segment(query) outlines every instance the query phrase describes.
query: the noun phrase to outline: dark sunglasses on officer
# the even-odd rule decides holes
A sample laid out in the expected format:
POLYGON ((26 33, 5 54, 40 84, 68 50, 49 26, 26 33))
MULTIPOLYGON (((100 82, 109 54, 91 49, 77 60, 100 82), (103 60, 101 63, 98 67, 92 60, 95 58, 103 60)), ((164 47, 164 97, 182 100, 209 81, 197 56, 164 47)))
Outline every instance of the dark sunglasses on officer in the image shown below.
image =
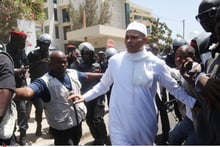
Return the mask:
POLYGON ((214 17, 215 17, 217 9, 216 7, 213 7, 209 9, 200 13, 195 17, 198 22, 202 22, 214 17))

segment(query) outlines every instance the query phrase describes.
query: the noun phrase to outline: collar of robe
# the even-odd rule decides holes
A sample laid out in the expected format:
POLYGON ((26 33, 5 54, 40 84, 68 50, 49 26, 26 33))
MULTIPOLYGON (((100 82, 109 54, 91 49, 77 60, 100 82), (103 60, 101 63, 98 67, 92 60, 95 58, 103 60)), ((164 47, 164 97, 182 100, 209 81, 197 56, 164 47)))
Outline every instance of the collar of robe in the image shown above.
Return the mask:
POLYGON ((147 52, 145 48, 142 49, 142 50, 136 53, 132 53, 126 52, 126 56, 129 57, 127 58, 133 61, 138 61, 145 60, 149 57, 149 53, 147 52))

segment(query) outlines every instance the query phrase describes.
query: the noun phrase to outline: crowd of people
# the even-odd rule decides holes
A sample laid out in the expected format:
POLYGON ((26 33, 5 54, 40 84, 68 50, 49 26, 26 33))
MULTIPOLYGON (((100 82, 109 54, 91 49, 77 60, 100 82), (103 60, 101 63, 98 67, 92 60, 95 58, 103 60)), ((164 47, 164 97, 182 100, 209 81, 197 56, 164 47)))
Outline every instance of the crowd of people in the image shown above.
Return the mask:
POLYGON ((94 140, 92 145, 157 145, 156 138, 158 130, 158 120, 160 115, 162 130, 162 139, 159 145, 220 145, 220 132, 219 121, 220 105, 218 96, 220 96, 219 79, 220 45, 220 0, 202 0, 198 8, 198 14, 195 18, 207 32, 212 33, 208 36, 193 38, 190 43, 180 37, 174 38, 170 53, 162 56, 158 43, 154 42, 149 44, 146 26, 139 22, 134 21, 127 26, 124 41, 126 49, 120 51, 112 47, 97 52, 92 44, 88 42, 82 42, 77 46, 73 44, 66 46, 67 54, 59 49, 49 53, 49 47, 53 39, 49 34, 42 34, 38 37, 36 49, 26 56, 25 50, 26 34, 22 32, 11 31, 5 52, 2 45, 0 53, 0 96, 0 145, 32 145, 27 136, 28 122, 32 104, 36 107, 35 118, 37 125, 35 135, 39 137, 42 135, 42 114, 45 113, 49 129, 49 133, 54 140, 54 145, 78 145, 82 136, 82 122, 85 121, 94 140), (171 128, 168 115, 168 111, 174 111, 177 123, 171 128), (107 128, 104 120, 106 103, 109 108, 109 123, 107 128), (15 135, 15 131, 19 131, 19 136, 15 135), (171 104, 173 109, 169 110, 171 104))

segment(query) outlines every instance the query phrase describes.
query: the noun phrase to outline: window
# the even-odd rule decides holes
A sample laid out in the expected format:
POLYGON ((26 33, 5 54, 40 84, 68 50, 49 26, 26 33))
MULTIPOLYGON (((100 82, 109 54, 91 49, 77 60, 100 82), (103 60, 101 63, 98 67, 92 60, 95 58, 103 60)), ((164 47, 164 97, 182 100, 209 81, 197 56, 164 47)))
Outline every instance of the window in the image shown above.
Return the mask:
POLYGON ((130 5, 127 3, 124 4, 125 10, 125 15, 126 27, 130 22, 130 18, 129 20, 130 16, 130 5))
POLYGON ((145 21, 148 21, 148 18, 147 17, 143 17, 144 22, 145 21))
POLYGON ((71 30, 70 26, 64 26, 63 28, 64 36, 64 40, 67 40, 67 35, 66 37, 67 32, 71 30))
POLYGON ((57 26, 55 26, 55 35, 56 39, 59 39, 59 27, 57 26))
POLYGON ((147 33, 150 34, 150 26, 146 26, 147 30, 147 33))
POLYGON ((134 20, 141 20, 141 16, 134 15, 134 20))
POLYGON ((44 12, 46 15, 46 19, 48 19, 48 8, 44 8, 44 12))
POLYGON ((44 28, 44 32, 49 34, 49 26, 45 26, 44 28))
POLYGON ((58 17, 57 10, 58 9, 54 8, 54 20, 57 21, 58 21, 58 17))
POLYGON ((64 9, 62 10, 63 22, 70 22, 70 19, 69 14, 67 9, 64 9))

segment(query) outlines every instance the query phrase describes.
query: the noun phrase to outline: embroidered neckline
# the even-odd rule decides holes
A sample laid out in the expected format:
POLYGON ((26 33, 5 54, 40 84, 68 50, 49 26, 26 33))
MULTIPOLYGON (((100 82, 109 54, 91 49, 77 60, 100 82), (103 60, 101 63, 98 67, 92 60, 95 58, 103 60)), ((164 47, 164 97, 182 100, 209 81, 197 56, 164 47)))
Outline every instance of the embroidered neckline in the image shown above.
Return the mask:
POLYGON ((128 59, 135 61, 140 61, 149 57, 150 55, 146 50, 144 47, 142 50, 136 53, 130 53, 126 51, 125 55, 129 58, 128 59))

